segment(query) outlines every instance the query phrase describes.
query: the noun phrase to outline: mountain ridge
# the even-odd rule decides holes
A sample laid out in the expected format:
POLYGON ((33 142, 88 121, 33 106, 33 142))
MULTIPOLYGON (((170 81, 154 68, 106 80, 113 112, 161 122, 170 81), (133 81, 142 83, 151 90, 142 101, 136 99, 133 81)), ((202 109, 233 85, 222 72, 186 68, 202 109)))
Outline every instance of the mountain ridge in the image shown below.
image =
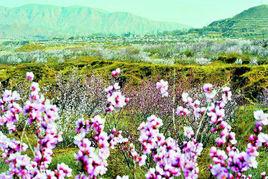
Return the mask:
POLYGON ((176 30, 180 30, 187 29, 187 26, 177 23, 156 21, 145 18, 126 12, 111 12, 88 7, 78 6, 72 6, 64 7, 49 5, 31 4, 13 8, 0 7, 0 37, 4 38, 9 37, 22 37, 43 35, 44 36, 64 36, 87 35, 96 33, 107 34, 121 34, 129 32, 137 34, 156 33, 159 31, 176 30), (17 28, 21 26, 21 30, 17 28))

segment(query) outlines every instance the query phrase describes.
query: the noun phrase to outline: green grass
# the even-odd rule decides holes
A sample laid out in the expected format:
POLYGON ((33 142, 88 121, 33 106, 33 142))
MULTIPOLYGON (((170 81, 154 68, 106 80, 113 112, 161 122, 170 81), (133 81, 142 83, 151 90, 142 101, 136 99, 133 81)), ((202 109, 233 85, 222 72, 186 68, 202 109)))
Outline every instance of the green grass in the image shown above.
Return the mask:
POLYGON ((53 150, 53 159, 51 165, 50 163, 50 168, 52 169, 56 169, 57 165, 57 164, 64 163, 70 167, 73 171, 73 175, 78 174, 80 170, 80 167, 78 163, 74 160, 74 156, 77 150, 76 148, 66 148, 64 149, 57 149, 53 150))
POLYGON ((0 173, 2 173, 8 170, 8 166, 6 165, 2 159, 0 159, 0 173))

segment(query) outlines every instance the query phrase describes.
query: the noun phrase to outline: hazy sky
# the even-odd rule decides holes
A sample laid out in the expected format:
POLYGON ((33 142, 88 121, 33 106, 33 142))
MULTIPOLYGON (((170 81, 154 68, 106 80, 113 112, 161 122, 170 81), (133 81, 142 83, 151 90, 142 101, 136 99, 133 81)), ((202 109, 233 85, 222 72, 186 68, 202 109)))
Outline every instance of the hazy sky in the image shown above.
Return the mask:
POLYGON ((74 5, 85 6, 93 7, 110 11, 123 11, 130 12, 137 15, 149 18, 150 19, 162 21, 169 21, 176 22, 192 26, 193 27, 200 27, 206 25, 215 20, 231 17, 236 14, 244 10, 257 5, 264 4, 268 4, 268 0, 0 0, 0 6, 4 6, 13 7, 20 6, 26 4, 49 4, 61 6, 70 6, 74 5))

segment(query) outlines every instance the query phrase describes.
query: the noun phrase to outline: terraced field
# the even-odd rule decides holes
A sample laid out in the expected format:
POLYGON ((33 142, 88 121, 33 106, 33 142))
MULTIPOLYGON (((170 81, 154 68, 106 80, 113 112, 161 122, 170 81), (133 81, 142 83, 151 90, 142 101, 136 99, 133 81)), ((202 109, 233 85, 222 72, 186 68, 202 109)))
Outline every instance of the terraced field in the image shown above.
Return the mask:
POLYGON ((247 10, 237 15, 232 18, 222 20, 213 22, 208 26, 199 31, 203 34, 217 34, 223 37, 249 38, 257 38, 264 39, 268 37, 268 31, 267 33, 268 25, 268 5, 261 5, 263 6, 254 7, 247 10))

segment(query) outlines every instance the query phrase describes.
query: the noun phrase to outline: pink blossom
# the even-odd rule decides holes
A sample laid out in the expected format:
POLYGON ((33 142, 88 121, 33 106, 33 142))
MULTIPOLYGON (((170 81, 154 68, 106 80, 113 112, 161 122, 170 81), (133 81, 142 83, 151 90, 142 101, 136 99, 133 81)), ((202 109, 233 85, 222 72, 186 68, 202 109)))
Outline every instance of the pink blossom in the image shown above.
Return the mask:
POLYGON ((209 99, 213 99, 215 97, 216 93, 213 89, 213 85, 211 84, 206 84, 203 86, 203 90, 208 100, 209 99))
MULTIPOLYGON (((39 93, 40 89, 38 83, 32 82, 30 89, 30 93, 28 101, 24 104, 23 110, 17 102, 20 98, 18 92, 5 91, 0 102, 1 109, 4 110, 4 116, 2 116, 0 125, 5 125, 12 132, 16 131, 15 125, 21 115, 26 118, 25 125, 29 124, 30 125, 34 123, 36 127, 35 132, 37 139, 37 144, 34 148, 34 155, 32 159, 26 155, 24 155, 20 152, 25 152, 28 146, 14 139, 10 139, 1 132, 0 133, 0 149, 4 160, 9 166, 9 170, 5 173, 13 178, 46 178, 50 175, 53 179, 56 172, 64 171, 68 167, 62 164, 57 170, 53 171, 49 170, 48 167, 52 160, 52 151, 56 146, 56 144, 62 140, 61 135, 57 130, 55 121, 58 117, 57 111, 57 107, 53 105, 39 93), (61 168, 65 166, 65 169, 61 168)), ((33 80, 33 74, 26 74, 29 76, 28 80, 33 80)), ((56 178, 64 178, 66 175, 61 174, 56 178)), ((5 174, 1 174, 1 177, 8 178, 5 174)), ((70 172, 69 167, 66 171, 70 172)), ((66 176, 70 175, 68 172, 66 176)))
POLYGON ((81 163, 84 172, 76 176, 76 178, 95 178, 106 173, 108 164, 107 160, 110 155, 110 148, 114 148, 115 145, 128 142, 129 141, 121 136, 122 131, 116 131, 116 129, 113 129, 111 134, 109 135, 104 131, 104 127, 105 121, 102 117, 96 116, 90 120, 79 119, 76 124, 77 124, 76 129, 77 134, 75 137, 74 143, 78 146, 79 150, 75 155, 76 160, 81 163), (91 141, 85 136, 90 132, 94 132, 92 137, 93 141, 91 141))
POLYGON ((120 68, 116 68, 118 69, 112 71, 111 75, 114 77, 120 76, 119 75, 121 71, 120 68))
POLYGON ((107 94, 107 100, 108 104, 107 105, 106 112, 111 112, 115 110, 115 109, 119 109, 124 107, 128 103, 130 99, 125 97, 120 90, 121 89, 119 85, 119 83, 115 83, 115 84, 110 86, 105 89, 105 91, 107 94))
POLYGON ((57 165, 57 170, 54 172, 56 177, 59 179, 63 179, 67 177, 71 177, 72 173, 72 169, 69 168, 66 164, 62 163, 57 165))
POLYGON ((116 108, 121 108, 125 106, 126 104, 126 100, 125 96, 123 96, 121 92, 113 92, 111 96, 108 97, 107 101, 111 103, 111 105, 115 107, 116 108))
POLYGON ((159 91, 160 89, 160 92, 162 96, 163 97, 167 97, 168 95, 168 82, 161 79, 160 81, 156 83, 156 87, 159 91))
POLYGON ((34 76, 33 72, 27 72, 26 75, 26 80, 31 81, 33 81, 34 77, 34 76))
POLYGON ((268 114, 266 114, 261 110, 256 111, 254 113, 254 118, 257 119, 255 120, 260 122, 264 125, 268 125, 268 114))
POLYGON ((160 134, 159 129, 162 125, 162 120, 153 114, 152 116, 148 117, 146 122, 141 123, 139 128, 140 132, 139 140, 142 146, 142 155, 140 155, 136 152, 133 143, 131 149, 131 154, 135 162, 136 161, 143 165, 144 162, 140 163, 142 161, 147 158, 148 155, 152 155, 154 161, 156 165, 155 168, 150 168, 146 175, 146 178, 169 178, 181 175, 181 170, 186 178, 197 178, 199 171, 196 162, 198 157, 201 153, 202 149, 202 144, 199 143, 192 139, 193 133, 191 129, 187 127, 186 134, 190 139, 190 141, 184 143, 181 149, 177 142, 172 137, 166 138, 161 132, 160 134))
POLYGON ((178 106, 176 112, 177 115, 182 116, 186 116, 190 114, 190 111, 186 108, 181 107, 183 106, 178 106))
POLYGON ((187 126, 189 127, 184 127, 184 136, 185 136, 190 139, 191 138, 194 136, 194 132, 192 128, 192 127, 187 126))

